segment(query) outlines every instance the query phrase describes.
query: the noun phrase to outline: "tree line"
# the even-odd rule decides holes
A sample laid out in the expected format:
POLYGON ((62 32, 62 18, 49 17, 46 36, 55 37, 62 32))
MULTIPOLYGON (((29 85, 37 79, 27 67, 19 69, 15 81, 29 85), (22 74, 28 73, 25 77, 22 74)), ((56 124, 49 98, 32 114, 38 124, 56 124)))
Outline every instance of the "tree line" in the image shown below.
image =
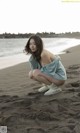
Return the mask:
MULTIPOLYGON (((37 32, 36 34, 43 38, 48 38, 61 37, 67 37, 71 38, 69 37, 74 38, 80 38, 80 32, 69 32, 61 33, 57 34, 53 32, 47 33, 49 32, 43 32, 41 33, 37 32)), ((17 33, 19 34, 11 33, 5 33, 7 32, 0 34, 0 38, 3 38, 1 39, 6 38, 28 38, 35 33, 17 33)))

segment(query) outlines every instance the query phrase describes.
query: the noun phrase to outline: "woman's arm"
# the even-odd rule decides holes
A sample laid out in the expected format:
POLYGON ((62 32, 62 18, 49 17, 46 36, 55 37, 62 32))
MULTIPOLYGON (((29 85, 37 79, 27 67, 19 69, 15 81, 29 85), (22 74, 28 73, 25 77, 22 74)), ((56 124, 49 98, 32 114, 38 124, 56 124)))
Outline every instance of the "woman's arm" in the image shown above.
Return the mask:
POLYGON ((37 69, 41 69, 41 66, 36 59, 31 56, 29 60, 29 62, 31 70, 37 69))

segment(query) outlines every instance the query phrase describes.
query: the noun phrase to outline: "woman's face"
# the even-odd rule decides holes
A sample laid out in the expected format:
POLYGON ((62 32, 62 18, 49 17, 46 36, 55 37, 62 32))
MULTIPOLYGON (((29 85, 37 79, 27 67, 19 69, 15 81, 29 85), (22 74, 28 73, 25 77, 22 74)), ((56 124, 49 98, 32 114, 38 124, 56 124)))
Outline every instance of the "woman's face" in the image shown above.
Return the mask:
POLYGON ((30 42, 29 47, 32 52, 35 52, 37 49, 34 39, 31 39, 30 42))

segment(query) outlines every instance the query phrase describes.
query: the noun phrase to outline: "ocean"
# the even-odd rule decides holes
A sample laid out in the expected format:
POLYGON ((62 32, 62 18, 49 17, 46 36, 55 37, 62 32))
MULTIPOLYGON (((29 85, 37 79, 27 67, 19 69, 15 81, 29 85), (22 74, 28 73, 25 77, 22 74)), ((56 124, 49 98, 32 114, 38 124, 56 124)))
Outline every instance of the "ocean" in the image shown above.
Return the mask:
MULTIPOLYGON (((20 63, 24 62, 28 62, 30 55, 26 55, 23 51, 25 46, 28 39, 26 38, 24 39, 20 38, 22 39, 0 39, 0 69, 3 69, 8 67, 13 66, 20 63)), ((62 52, 64 50, 71 47, 75 46, 80 45, 80 39, 70 38, 42 38, 44 44, 44 48, 52 52, 56 55, 57 54, 64 54, 66 53, 62 52)))

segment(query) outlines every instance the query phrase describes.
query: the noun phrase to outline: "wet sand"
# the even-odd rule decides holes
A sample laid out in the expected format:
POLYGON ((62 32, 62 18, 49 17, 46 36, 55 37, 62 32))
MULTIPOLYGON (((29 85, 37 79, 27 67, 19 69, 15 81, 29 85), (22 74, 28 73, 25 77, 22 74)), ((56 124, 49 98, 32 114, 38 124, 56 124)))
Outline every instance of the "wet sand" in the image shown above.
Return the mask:
POLYGON ((37 82, 30 79, 29 80, 28 73, 30 69, 28 63, 24 63, 11 67, 1 70, 0 71, 0 126, 7 126, 8 130, 8 133, 79 133, 80 131, 80 45, 75 47, 66 50, 66 54, 60 55, 63 63, 66 69, 68 78, 64 85, 62 87, 62 92, 58 94, 50 96, 46 96, 45 97, 43 93, 38 93, 37 90, 41 85, 41 84, 37 82))

